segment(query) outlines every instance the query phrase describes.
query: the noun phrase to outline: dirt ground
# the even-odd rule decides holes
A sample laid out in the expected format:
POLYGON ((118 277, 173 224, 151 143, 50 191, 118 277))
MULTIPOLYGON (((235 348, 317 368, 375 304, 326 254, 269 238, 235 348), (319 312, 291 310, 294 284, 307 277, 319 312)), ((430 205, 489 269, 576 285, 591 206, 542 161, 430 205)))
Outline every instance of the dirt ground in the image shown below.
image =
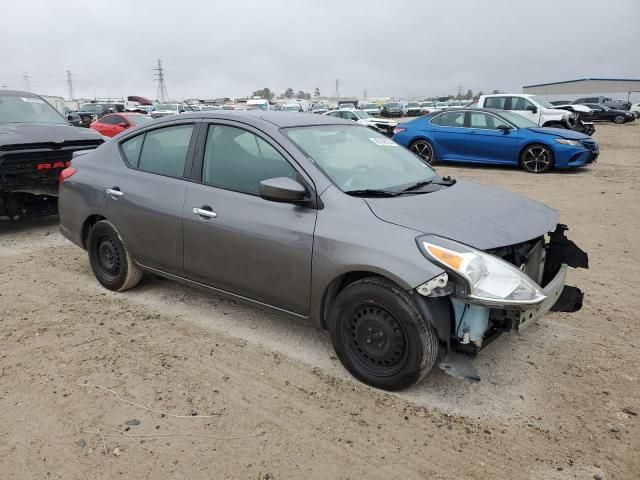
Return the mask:
POLYGON ((475 361, 483 380, 473 385, 434 371, 423 383, 397 395, 371 389, 350 378, 335 358, 327 335, 299 322, 160 279, 148 278, 136 289, 120 294, 104 291, 93 278, 85 253, 60 236, 55 218, 17 223, 0 222, 0 479, 221 479, 387 479, 391 478, 478 479, 640 479, 640 355, 637 345, 640 273, 637 239, 640 234, 640 122, 630 125, 599 125, 595 136, 603 150, 598 164, 582 170, 534 176, 515 169, 437 166, 441 173, 519 192, 553 206, 570 229, 569 236, 590 254, 591 269, 570 271, 569 282, 586 291, 585 307, 577 314, 551 313, 521 336, 505 335, 482 351, 475 361))

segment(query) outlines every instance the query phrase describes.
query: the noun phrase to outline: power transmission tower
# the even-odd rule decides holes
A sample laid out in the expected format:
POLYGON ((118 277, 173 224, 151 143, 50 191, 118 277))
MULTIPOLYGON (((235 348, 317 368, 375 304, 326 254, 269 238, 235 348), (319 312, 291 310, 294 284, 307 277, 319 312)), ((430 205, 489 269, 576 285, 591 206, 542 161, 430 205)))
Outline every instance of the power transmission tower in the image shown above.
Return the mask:
POLYGON ((164 70, 162 66, 162 61, 158 58, 157 66, 154 70, 154 78, 158 83, 156 97, 161 103, 163 103, 168 100, 168 95, 166 87, 165 79, 164 74, 164 70))
POLYGON ((74 96, 73 88, 72 75, 71 71, 67 70, 66 72, 67 76, 68 96, 68 100, 73 100, 74 96))
POLYGON ((29 79, 29 75, 25 72, 24 74, 23 72, 23 84, 26 92, 27 91, 31 91, 29 79))
POLYGON ((364 89, 363 92, 363 98, 365 99, 369 98, 367 96, 367 89, 364 89))
POLYGON ((339 91, 339 79, 336 79, 335 82, 335 96, 336 98, 340 98, 339 91))

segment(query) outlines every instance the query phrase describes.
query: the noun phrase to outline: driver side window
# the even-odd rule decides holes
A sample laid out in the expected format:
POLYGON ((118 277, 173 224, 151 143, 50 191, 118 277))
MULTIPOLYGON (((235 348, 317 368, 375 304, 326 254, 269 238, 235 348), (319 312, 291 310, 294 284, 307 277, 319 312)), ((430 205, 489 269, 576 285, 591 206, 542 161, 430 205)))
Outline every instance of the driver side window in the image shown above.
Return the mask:
POLYGON ((511 97, 511 110, 521 111, 525 111, 528 107, 532 107, 533 105, 532 103, 525 99, 521 97, 511 97))
POLYGON ((249 194, 258 195, 260 182, 267 179, 281 177, 297 178, 297 172, 285 158, 273 147, 263 139, 252 133, 239 128, 222 125, 209 125, 204 155, 202 175, 202 181, 208 185, 249 194))

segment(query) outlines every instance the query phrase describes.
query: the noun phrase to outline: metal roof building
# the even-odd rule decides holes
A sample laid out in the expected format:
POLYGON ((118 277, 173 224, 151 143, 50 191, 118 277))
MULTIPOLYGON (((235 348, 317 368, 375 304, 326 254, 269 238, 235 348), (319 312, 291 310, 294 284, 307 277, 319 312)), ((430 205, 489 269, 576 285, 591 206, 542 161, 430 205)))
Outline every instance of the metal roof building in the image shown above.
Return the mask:
POLYGON ((600 95, 628 99, 631 95, 636 96, 640 95, 640 79, 622 79, 600 78, 587 78, 581 79, 532 85, 523 86, 523 93, 547 96, 558 96, 573 97, 589 95, 600 95))

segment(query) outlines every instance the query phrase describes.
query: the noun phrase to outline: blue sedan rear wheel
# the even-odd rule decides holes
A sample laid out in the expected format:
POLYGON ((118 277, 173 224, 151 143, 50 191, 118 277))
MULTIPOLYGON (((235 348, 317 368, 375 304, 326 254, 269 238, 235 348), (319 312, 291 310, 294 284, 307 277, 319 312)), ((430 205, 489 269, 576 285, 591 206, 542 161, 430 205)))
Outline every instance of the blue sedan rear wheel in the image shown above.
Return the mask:
POLYGON ((531 144, 526 147, 521 154, 520 163, 521 167, 528 172, 533 173, 544 173, 549 171, 553 168, 554 160, 553 154, 549 148, 542 144, 531 144))
POLYGON ((420 139, 415 141, 410 145, 409 149, 416 155, 424 161, 429 164, 433 163, 434 159, 434 151, 432 146, 428 140, 420 139))

